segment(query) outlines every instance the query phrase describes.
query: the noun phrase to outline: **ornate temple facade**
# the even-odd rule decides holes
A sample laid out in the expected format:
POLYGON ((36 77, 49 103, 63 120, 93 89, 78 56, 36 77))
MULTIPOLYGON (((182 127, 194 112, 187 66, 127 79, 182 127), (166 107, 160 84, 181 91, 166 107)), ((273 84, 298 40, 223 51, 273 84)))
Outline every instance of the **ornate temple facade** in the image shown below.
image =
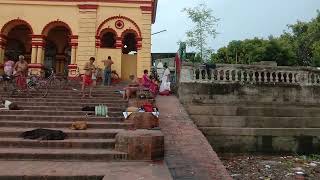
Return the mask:
POLYGON ((101 61, 111 56, 115 64, 113 68, 123 79, 127 79, 131 75, 141 76, 144 69, 150 69, 151 63, 151 25, 155 22, 157 5, 157 0, 47 0, 0 0, 0 26, 1 30, 0 39, 0 67, 6 58, 17 59, 18 55, 23 54, 29 63, 29 72, 35 74, 40 74, 45 69, 53 68, 58 72, 62 73, 69 69, 69 76, 75 76, 77 67, 82 70, 85 63, 92 57, 96 58, 95 65, 103 69, 103 64, 101 61))

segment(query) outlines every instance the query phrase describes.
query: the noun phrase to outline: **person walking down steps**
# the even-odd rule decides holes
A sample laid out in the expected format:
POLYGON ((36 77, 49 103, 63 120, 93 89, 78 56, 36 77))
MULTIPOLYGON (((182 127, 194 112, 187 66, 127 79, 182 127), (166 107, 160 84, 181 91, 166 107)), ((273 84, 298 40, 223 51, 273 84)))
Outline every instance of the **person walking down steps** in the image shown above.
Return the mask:
POLYGON ((89 97, 92 98, 92 89, 94 85, 94 82, 92 78, 93 73, 95 73, 96 69, 93 63, 95 62, 95 58, 93 57, 91 57, 89 61, 89 62, 86 63, 84 68, 85 72, 85 73, 83 77, 82 90, 82 98, 86 97, 85 96, 85 87, 89 87, 89 97))

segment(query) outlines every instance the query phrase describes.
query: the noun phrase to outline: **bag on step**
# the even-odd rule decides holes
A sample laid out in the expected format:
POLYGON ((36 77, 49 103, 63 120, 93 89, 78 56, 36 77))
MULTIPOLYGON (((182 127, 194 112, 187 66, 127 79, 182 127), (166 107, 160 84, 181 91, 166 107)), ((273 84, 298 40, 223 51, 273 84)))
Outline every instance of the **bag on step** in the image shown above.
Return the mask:
POLYGON ((101 117, 108 117, 108 107, 104 105, 98 105, 100 106, 95 106, 95 115, 101 117))
POLYGON ((82 108, 82 111, 95 111, 95 107, 86 106, 82 108))

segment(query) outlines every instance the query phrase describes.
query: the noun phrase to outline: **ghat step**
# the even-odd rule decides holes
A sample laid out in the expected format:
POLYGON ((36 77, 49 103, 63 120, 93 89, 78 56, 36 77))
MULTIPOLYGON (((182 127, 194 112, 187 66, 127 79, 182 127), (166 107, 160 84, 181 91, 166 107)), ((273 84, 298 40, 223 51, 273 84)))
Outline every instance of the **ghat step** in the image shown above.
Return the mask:
POLYGON ((95 102, 71 102, 73 103, 67 102, 29 102, 17 100, 16 99, 15 103, 17 103, 22 106, 38 105, 39 106, 52 106, 54 109, 54 107, 67 106, 71 107, 74 106, 79 106, 83 107, 88 106, 97 106, 101 104, 105 105, 109 107, 115 107, 124 108, 127 106, 127 102, 122 102, 114 103, 110 102, 104 103, 99 103, 99 101, 95 102))
MULTIPOLYGON (((95 114, 94 113, 93 111, 62 111, 44 110, 6 110, 2 110, 0 111, 1 115, 31 115, 29 114, 36 115, 43 115, 52 116, 56 115, 63 116, 86 116, 86 114, 91 113, 95 114)), ((120 117, 122 114, 122 112, 115 112, 109 111, 108 114, 109 117, 120 117)))
POLYGON ((291 106, 287 106, 283 105, 281 106, 277 105, 269 106, 271 105, 262 106, 264 105, 250 106, 244 106, 224 105, 226 106, 218 105, 206 106, 204 105, 200 106, 194 105, 190 105, 186 107, 190 115, 196 115, 229 116, 257 116, 280 117, 316 117, 320 116, 320 108, 318 107, 291 106))
POLYGON ((191 115, 191 117, 198 127, 232 127, 239 128, 244 127, 253 128, 320 128, 320 117, 277 117, 255 116, 220 116, 200 115, 191 115))
MULTIPOLYGON (((26 105, 22 105, 20 106, 22 110, 46 110, 63 111, 81 111, 84 106, 42 106, 34 105, 36 106, 26 105)), ((126 109, 123 107, 124 108, 114 106, 108 106, 108 108, 109 112, 113 112, 118 111, 118 112, 122 112, 126 109)))
POLYGON ((17 102, 22 101, 31 103, 44 102, 66 102, 70 104, 75 103, 100 103, 98 104, 107 103, 127 103, 127 101, 121 100, 115 100, 115 98, 111 98, 107 100, 96 98, 98 99, 75 99, 53 98, 8 98, 7 100, 14 102, 17 102))
POLYGON ((320 128, 242 128, 222 127, 200 127, 199 129, 207 136, 227 136, 231 135, 242 136, 294 136, 320 136, 320 128))
MULTIPOLYGON (((13 127, 38 128, 67 128, 71 126, 71 123, 69 122, 58 122, 40 121, 0 121, 0 126, 5 127, 13 127)), ((132 124, 131 123, 107 122, 104 123, 100 122, 92 122, 88 121, 87 124, 88 128, 103 129, 126 129, 132 126, 132 124)))
MULTIPOLYGON (((114 138, 118 132, 120 132, 124 130, 122 129, 96 129, 92 128, 85 130, 78 131, 69 129, 70 128, 60 128, 57 130, 60 130, 67 134, 68 138, 85 139, 105 139, 114 138)), ((33 128, 13 127, 0 127, 0 137, 4 138, 5 137, 16 138, 20 136, 23 132, 29 131, 35 129, 33 128)))
POLYGON ((46 121, 59 122, 63 121, 67 122, 80 121, 85 121, 89 120, 91 122, 96 122, 94 121, 101 122, 120 122, 124 120, 124 118, 122 117, 110 117, 106 118, 106 117, 87 116, 87 117, 83 115, 79 116, 67 116, 53 115, 49 116, 45 115, 34 115, 30 114, 26 115, 16 115, 13 114, 9 115, 0 115, 0 121, 16 121, 14 120, 23 121, 46 121))
POLYGON ((33 140, 18 138, 0 138, 0 147, 5 148, 3 147, 18 148, 54 148, 52 149, 59 148, 75 148, 88 149, 92 148, 101 149, 113 149, 115 144, 115 139, 70 139, 68 138, 64 140, 52 140, 48 141, 44 140, 33 140))
POLYGON ((0 159, 7 160, 22 160, 22 159, 26 160, 30 159, 35 160, 64 160, 62 161, 71 160, 77 160, 100 161, 119 161, 127 159, 127 155, 128 154, 112 150, 104 149, 65 149, 45 148, 0 148, 0 159))

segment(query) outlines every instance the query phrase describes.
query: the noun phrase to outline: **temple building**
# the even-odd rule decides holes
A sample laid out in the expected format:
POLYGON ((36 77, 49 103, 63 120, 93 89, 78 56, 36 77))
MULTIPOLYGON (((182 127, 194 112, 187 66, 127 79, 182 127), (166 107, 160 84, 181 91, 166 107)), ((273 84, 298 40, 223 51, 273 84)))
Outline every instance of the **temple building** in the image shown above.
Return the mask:
POLYGON ((114 62, 113 68, 123 79, 127 79, 131 75, 141 76, 144 69, 150 69, 151 65, 151 25, 155 22, 157 6, 157 0, 46 0, 0 0, 0 26, 1 30, 0 39, 0 65, 2 68, 5 58, 12 58, 17 59, 18 55, 24 55, 29 64, 29 72, 35 74, 40 74, 45 69, 53 68, 58 72, 62 73, 69 69, 69 76, 75 76, 77 67, 81 70, 90 57, 96 57, 95 65, 103 69, 103 64, 101 61, 111 56, 114 62))

